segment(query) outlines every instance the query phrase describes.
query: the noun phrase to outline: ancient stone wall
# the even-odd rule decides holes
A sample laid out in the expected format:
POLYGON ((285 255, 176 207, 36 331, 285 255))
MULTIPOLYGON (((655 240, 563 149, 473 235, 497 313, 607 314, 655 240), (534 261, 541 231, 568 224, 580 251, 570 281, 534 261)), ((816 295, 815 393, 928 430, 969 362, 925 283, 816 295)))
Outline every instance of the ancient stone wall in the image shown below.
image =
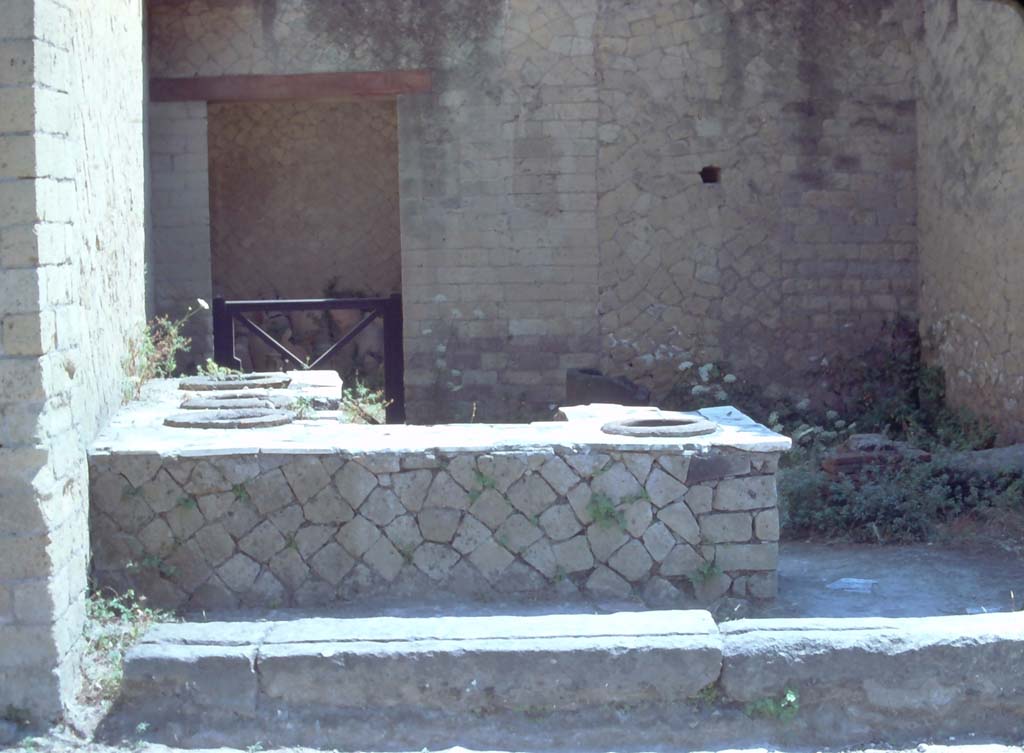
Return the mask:
MULTIPOLYGON (((207 122, 207 104, 202 102, 150 103, 149 108, 149 161, 152 264, 151 284, 156 313, 178 318, 184 317, 200 297, 209 302, 212 296, 211 263, 209 172, 207 122)), ((191 363, 202 363, 212 352, 212 322, 208 314, 198 313, 190 319, 184 333, 192 339, 191 363)))
POLYGON ((413 419, 519 417, 548 412, 563 393, 566 367, 596 365, 598 346, 595 208, 596 102, 592 34, 598 6, 596 0, 503 3, 496 0, 440 0, 430 3, 399 1, 382 13, 377 3, 292 0, 259 5, 199 1, 185 5, 164 0, 151 4, 151 65, 154 76, 292 73, 426 68, 433 72, 433 92, 401 97, 398 104, 400 150, 402 269, 406 327, 406 385, 408 413, 413 419))
POLYGON ((122 0, 85 7, 42 0, 15 0, 0 7, 0 155, 0 478, 0 707, 42 722, 58 717, 77 689, 88 556, 88 483, 85 447, 122 397, 125 344, 144 322, 144 187, 142 10, 139 0, 122 0))
POLYGON ((540 448, 515 452, 438 452, 387 454, 208 455, 178 459, 154 454, 92 453, 92 474, 94 578, 116 589, 134 588, 156 606, 195 610, 237 607, 320 606, 374 596, 391 596, 409 600, 592 596, 637 597, 659 606, 711 601, 725 594, 767 598, 775 595, 779 528, 774 475, 779 453, 715 449, 703 454, 540 448))
POLYGON ((565 368, 598 366, 643 381, 662 399, 688 362, 723 361, 754 385, 808 389, 823 358, 837 352, 855 353, 873 339, 884 322, 916 313, 915 115, 911 45, 918 21, 913 0, 746 1, 724 5, 681 0, 593 0, 396 3, 383 15, 370 3, 288 0, 266 5, 156 0, 152 14, 152 68, 157 77, 426 68, 435 74, 432 93, 399 98, 402 255, 409 415, 415 420, 500 417, 506 420, 544 413, 563 396, 565 368), (700 170, 719 167, 720 183, 703 184, 700 170))
POLYGON ((209 106, 210 230, 214 293, 229 298, 324 298, 330 287, 353 294, 384 296, 401 291, 400 226, 398 210, 398 146, 397 113, 394 100, 369 100, 349 102, 214 103, 209 106))
POLYGON ((597 27, 597 65, 600 94, 598 173, 603 363, 607 372, 624 373, 663 397, 675 382, 697 381, 685 364, 724 363, 743 381, 792 393, 815 387, 812 373, 826 356, 857 353, 877 337, 883 324, 899 316, 914 317, 916 302, 915 110, 912 48, 916 3, 902 0, 845 1, 751 0, 729 3, 701 3, 684 0, 604 3, 597 27))
POLYGON ((925 26, 920 48, 918 181, 921 261, 921 327, 930 360, 945 369, 948 395, 955 404, 996 423, 1001 428, 1004 442, 1024 439, 1024 263, 1024 91, 1020 76, 1024 66, 1024 13, 1015 3, 962 0, 958 2, 926 3, 925 26))

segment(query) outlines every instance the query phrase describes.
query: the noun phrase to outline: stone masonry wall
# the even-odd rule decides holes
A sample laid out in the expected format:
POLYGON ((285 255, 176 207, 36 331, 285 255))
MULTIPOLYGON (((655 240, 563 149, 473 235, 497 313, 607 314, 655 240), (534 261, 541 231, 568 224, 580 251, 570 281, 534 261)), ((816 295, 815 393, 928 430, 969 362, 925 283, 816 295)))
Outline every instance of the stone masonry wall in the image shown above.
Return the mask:
POLYGON ((287 0, 266 4, 157 0, 152 5, 152 68, 157 77, 426 68, 435 76, 432 93, 398 98, 407 404, 412 420, 522 418, 545 414, 563 398, 566 368, 596 366, 646 382, 662 399, 687 361, 726 361, 752 384, 799 391, 814 385, 813 372, 831 352, 857 353, 895 316, 914 316, 916 303, 915 107, 912 44, 919 20, 915 0, 746 0, 728 4, 678 0, 395 1, 383 15, 375 3, 287 0), (721 183, 705 185, 697 175, 703 166, 721 167, 721 183))
POLYGON ((401 292, 400 228, 398 202, 398 145, 397 114, 394 99, 347 102, 216 103, 209 105, 210 227, 214 293, 229 298, 324 298, 329 285, 348 292, 382 296, 401 292))
POLYGON ((92 532, 95 579, 116 589, 133 588, 156 606, 194 610, 236 607, 319 606, 371 596, 395 596, 406 602, 439 597, 478 600, 498 597, 637 596, 656 606, 711 601, 727 593, 740 597, 775 596, 779 523, 774 478, 778 454, 718 450, 702 455, 536 449, 522 452, 441 454, 208 456, 200 458, 172 458, 155 455, 92 454, 92 532))
POLYGON ((764 0, 712 3, 680 0, 603 3, 595 36, 600 99, 598 170, 603 365, 606 372, 624 373, 663 397, 676 381, 694 377, 679 365, 725 362, 744 381, 793 393, 815 386, 811 373, 827 355, 859 353, 877 337, 884 323, 916 312, 915 108, 912 46, 918 3, 901 0, 848 1, 764 0), (700 172, 705 167, 720 168, 719 183, 703 183, 700 172))
POLYGON ((504 2, 500 0, 400 0, 383 13, 376 2, 337 3, 332 0, 285 0, 260 6, 203 1, 185 4, 160 0, 151 4, 151 63, 154 76, 292 73, 426 68, 433 72, 433 92, 399 98, 402 279, 406 329, 406 393, 408 413, 413 420, 513 418, 546 415, 564 394, 564 374, 567 367, 598 365, 595 154, 597 108, 592 39, 598 0, 504 2))
MULTIPOLYGON (((149 134, 153 271, 152 278, 155 313, 180 318, 201 298, 208 301, 212 299, 209 169, 206 103, 188 102, 184 103, 150 103, 149 108, 149 134)), ((199 313, 189 321, 185 333, 193 339, 192 361, 201 364, 212 351, 212 321, 208 315, 199 313)))
POLYGON ((144 187, 142 10, 139 0, 121 0, 84 7, 45 0, 13 0, 0 5, 0 189, 0 591, 0 707, 42 723, 58 718, 77 692, 88 557, 88 484, 85 446, 122 398, 124 345, 144 319, 144 187))
POLYGON ((1002 431, 1002 442, 1024 441, 1024 265, 1024 94, 1019 73, 1024 69, 1024 12, 1014 3, 961 0, 957 2, 927 3, 920 53, 918 182, 922 286, 921 328, 932 362, 945 368, 947 391, 953 403, 995 423, 1002 431))

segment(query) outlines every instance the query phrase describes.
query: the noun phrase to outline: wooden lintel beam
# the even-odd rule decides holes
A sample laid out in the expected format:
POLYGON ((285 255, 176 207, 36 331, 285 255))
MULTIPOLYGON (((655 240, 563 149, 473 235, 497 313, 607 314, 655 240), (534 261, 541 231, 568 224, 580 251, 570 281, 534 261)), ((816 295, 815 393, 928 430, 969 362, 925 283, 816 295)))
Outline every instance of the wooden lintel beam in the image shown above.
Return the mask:
POLYGON ((427 70, 400 70, 396 71, 368 72, 319 73, 288 75, 236 75, 183 78, 153 78, 150 82, 150 100, 156 102, 195 101, 227 102, 301 100, 358 97, 391 96, 429 91, 432 85, 431 72, 427 70))

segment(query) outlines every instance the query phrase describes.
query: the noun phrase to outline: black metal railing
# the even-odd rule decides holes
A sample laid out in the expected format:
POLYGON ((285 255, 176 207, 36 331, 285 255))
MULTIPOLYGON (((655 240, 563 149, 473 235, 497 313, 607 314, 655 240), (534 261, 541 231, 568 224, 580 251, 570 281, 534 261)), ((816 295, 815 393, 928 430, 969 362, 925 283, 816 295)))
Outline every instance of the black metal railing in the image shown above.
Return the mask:
POLYGON ((385 298, 351 298, 260 300, 241 300, 229 301, 222 298, 214 298, 212 308, 215 362, 224 367, 239 369, 242 363, 235 355, 235 322, 240 323, 256 337, 299 369, 307 370, 316 368, 353 340, 377 318, 382 319, 384 340, 384 392, 386 404, 386 419, 388 423, 402 423, 405 419, 404 394, 404 359, 402 341, 402 304, 400 295, 395 294, 385 298), (328 311, 332 310, 357 310, 364 313, 361 320, 314 360, 305 362, 246 315, 257 312, 308 311, 328 311))

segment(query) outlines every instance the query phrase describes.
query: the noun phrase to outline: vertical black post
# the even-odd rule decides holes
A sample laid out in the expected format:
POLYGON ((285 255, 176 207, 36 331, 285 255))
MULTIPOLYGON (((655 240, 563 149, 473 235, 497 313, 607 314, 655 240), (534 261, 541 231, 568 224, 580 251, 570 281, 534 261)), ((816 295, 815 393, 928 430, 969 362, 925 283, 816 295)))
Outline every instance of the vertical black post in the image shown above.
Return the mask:
POLYGON ((228 310, 226 300, 220 297, 214 297, 212 309, 214 352, 214 361, 221 366, 239 370, 242 362, 234 356, 234 323, 233 318, 228 310))
POLYGON ((388 403, 386 411, 386 421, 390 424, 405 422, 404 387, 404 362, 402 300, 400 294, 392 294, 384 305, 384 340, 385 398, 388 403))

